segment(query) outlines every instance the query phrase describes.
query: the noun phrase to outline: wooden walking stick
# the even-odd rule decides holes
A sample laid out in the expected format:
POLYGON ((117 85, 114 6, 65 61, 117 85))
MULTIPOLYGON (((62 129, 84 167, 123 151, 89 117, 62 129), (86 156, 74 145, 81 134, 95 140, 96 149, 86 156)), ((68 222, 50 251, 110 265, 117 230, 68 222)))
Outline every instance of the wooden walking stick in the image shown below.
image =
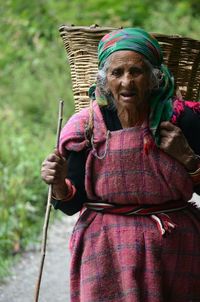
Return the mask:
MULTIPOLYGON (((35 292, 35 298, 34 302, 38 302, 39 296, 40 287, 43 269, 46 252, 47 234, 49 222, 50 215, 51 209, 52 188, 52 185, 49 185, 48 195, 47 202, 45 217, 43 228, 43 234, 41 250, 41 258, 39 274, 36 285, 35 292)), ((59 144, 60 133, 62 124, 63 114, 63 106, 64 102, 60 100, 59 105, 58 121, 57 126, 56 144, 56 148, 58 148, 59 144)))

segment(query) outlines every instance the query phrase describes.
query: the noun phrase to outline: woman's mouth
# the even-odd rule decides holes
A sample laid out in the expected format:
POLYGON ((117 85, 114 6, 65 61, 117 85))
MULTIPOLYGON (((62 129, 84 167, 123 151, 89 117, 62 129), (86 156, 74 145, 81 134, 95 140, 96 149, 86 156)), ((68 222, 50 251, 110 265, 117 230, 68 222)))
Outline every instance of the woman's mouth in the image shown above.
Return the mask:
POLYGON ((124 92, 120 93, 121 98, 122 96, 123 101, 130 102, 128 101, 132 101, 133 98, 136 94, 136 92, 132 91, 130 92, 124 92))

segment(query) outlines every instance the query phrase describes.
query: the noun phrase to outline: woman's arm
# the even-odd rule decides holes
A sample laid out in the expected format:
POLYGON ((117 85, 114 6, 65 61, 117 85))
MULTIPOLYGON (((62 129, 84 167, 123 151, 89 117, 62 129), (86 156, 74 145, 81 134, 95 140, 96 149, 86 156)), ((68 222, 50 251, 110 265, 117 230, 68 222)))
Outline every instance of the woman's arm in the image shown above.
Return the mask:
POLYGON ((87 199, 84 183, 85 173, 86 152, 84 150, 79 152, 75 152, 71 151, 68 156, 67 160, 62 157, 56 152, 52 154, 43 162, 41 172, 42 179, 47 183, 53 185, 53 194, 52 203, 55 209, 58 209, 68 215, 72 215, 81 210, 83 204, 87 199), (74 193, 69 199, 69 189, 68 180, 66 184, 66 179, 69 180, 75 189, 74 193))
MULTIPOLYGON (((191 176, 193 178, 192 174, 200 168, 200 159, 199 157, 194 151, 189 144, 182 130, 178 127, 167 121, 168 122, 162 122, 160 126, 160 130, 161 140, 160 148, 165 152, 177 160, 182 164, 183 164, 188 172, 191 176)), ((194 182, 194 191, 198 194, 200 194, 200 180, 199 183, 194 182)))
MULTIPOLYGON (((185 102, 190 104, 190 106, 186 105, 183 111, 178 120, 178 125, 181 129, 189 144, 192 149, 195 153, 196 154, 200 156, 200 135, 199 137, 200 131, 200 103, 194 102, 185 102), (191 103, 193 106, 194 103, 194 108, 192 105, 192 109, 191 107, 191 103)), ((200 185, 196 185, 194 188, 195 192, 200 195, 200 185)))
POLYGON ((56 200, 52 200, 52 204, 53 204, 55 209, 58 209, 68 215, 72 215, 81 210, 84 202, 88 201, 85 189, 85 172, 86 154, 86 150, 85 150, 78 152, 72 151, 69 153, 67 163, 68 167, 67 172, 67 178, 72 182, 76 189, 76 192, 72 199, 65 203, 61 201, 56 200))
POLYGON ((50 185, 52 185, 52 192, 56 199, 64 200, 66 197, 68 193, 68 187, 65 182, 65 180, 67 173, 67 162, 65 158, 61 156, 57 150, 56 150, 51 154, 43 161, 41 169, 41 176, 44 182, 45 182, 50 185))

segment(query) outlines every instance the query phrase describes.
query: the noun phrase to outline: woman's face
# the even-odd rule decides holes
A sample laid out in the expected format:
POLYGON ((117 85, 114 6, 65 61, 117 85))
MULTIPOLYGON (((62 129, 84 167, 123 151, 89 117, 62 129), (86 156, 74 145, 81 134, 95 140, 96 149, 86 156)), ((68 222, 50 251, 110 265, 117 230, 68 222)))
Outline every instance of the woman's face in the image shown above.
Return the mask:
POLYGON ((132 51, 117 51, 111 55, 110 60, 110 64, 107 71, 107 90, 111 92, 114 98, 115 104, 118 110, 128 109, 136 108, 140 111, 148 108, 148 100, 150 83, 149 74, 149 70, 147 66, 143 61, 144 57, 140 54, 136 52, 132 51))

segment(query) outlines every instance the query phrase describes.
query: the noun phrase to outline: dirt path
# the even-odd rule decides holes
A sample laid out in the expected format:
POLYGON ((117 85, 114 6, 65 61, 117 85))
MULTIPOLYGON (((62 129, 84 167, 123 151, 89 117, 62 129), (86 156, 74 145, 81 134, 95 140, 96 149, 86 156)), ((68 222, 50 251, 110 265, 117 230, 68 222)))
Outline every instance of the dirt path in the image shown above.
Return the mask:
MULTIPOLYGON (((51 227, 48 234, 48 244, 43 275, 39 302, 69 302, 69 264, 70 258, 68 246, 69 238, 74 224, 78 216, 68 217, 64 215, 62 221, 56 221, 51 227)), ((6 284, 0 286, 0 302, 34 302, 34 293, 35 285, 38 274, 39 265, 41 257, 40 256, 40 251, 38 251, 25 253, 21 261, 12 271, 12 277, 8 278, 6 284)), ((200 196, 195 195, 194 198, 200 208, 200 196)))
MULTIPOLYGON (((48 244, 45 261, 40 291, 39 302, 69 302, 69 266, 70 258, 68 246, 69 238, 74 224, 76 220, 76 217, 68 217, 63 215, 63 219, 60 221, 56 221, 50 228, 48 234, 48 244)), ((12 276, 6 280, 6 284, 0 285, 0 302, 34 302, 34 297, 35 285, 38 275, 40 260, 41 258, 39 249, 37 251, 25 253, 22 260, 18 264, 12 271, 12 276)))

